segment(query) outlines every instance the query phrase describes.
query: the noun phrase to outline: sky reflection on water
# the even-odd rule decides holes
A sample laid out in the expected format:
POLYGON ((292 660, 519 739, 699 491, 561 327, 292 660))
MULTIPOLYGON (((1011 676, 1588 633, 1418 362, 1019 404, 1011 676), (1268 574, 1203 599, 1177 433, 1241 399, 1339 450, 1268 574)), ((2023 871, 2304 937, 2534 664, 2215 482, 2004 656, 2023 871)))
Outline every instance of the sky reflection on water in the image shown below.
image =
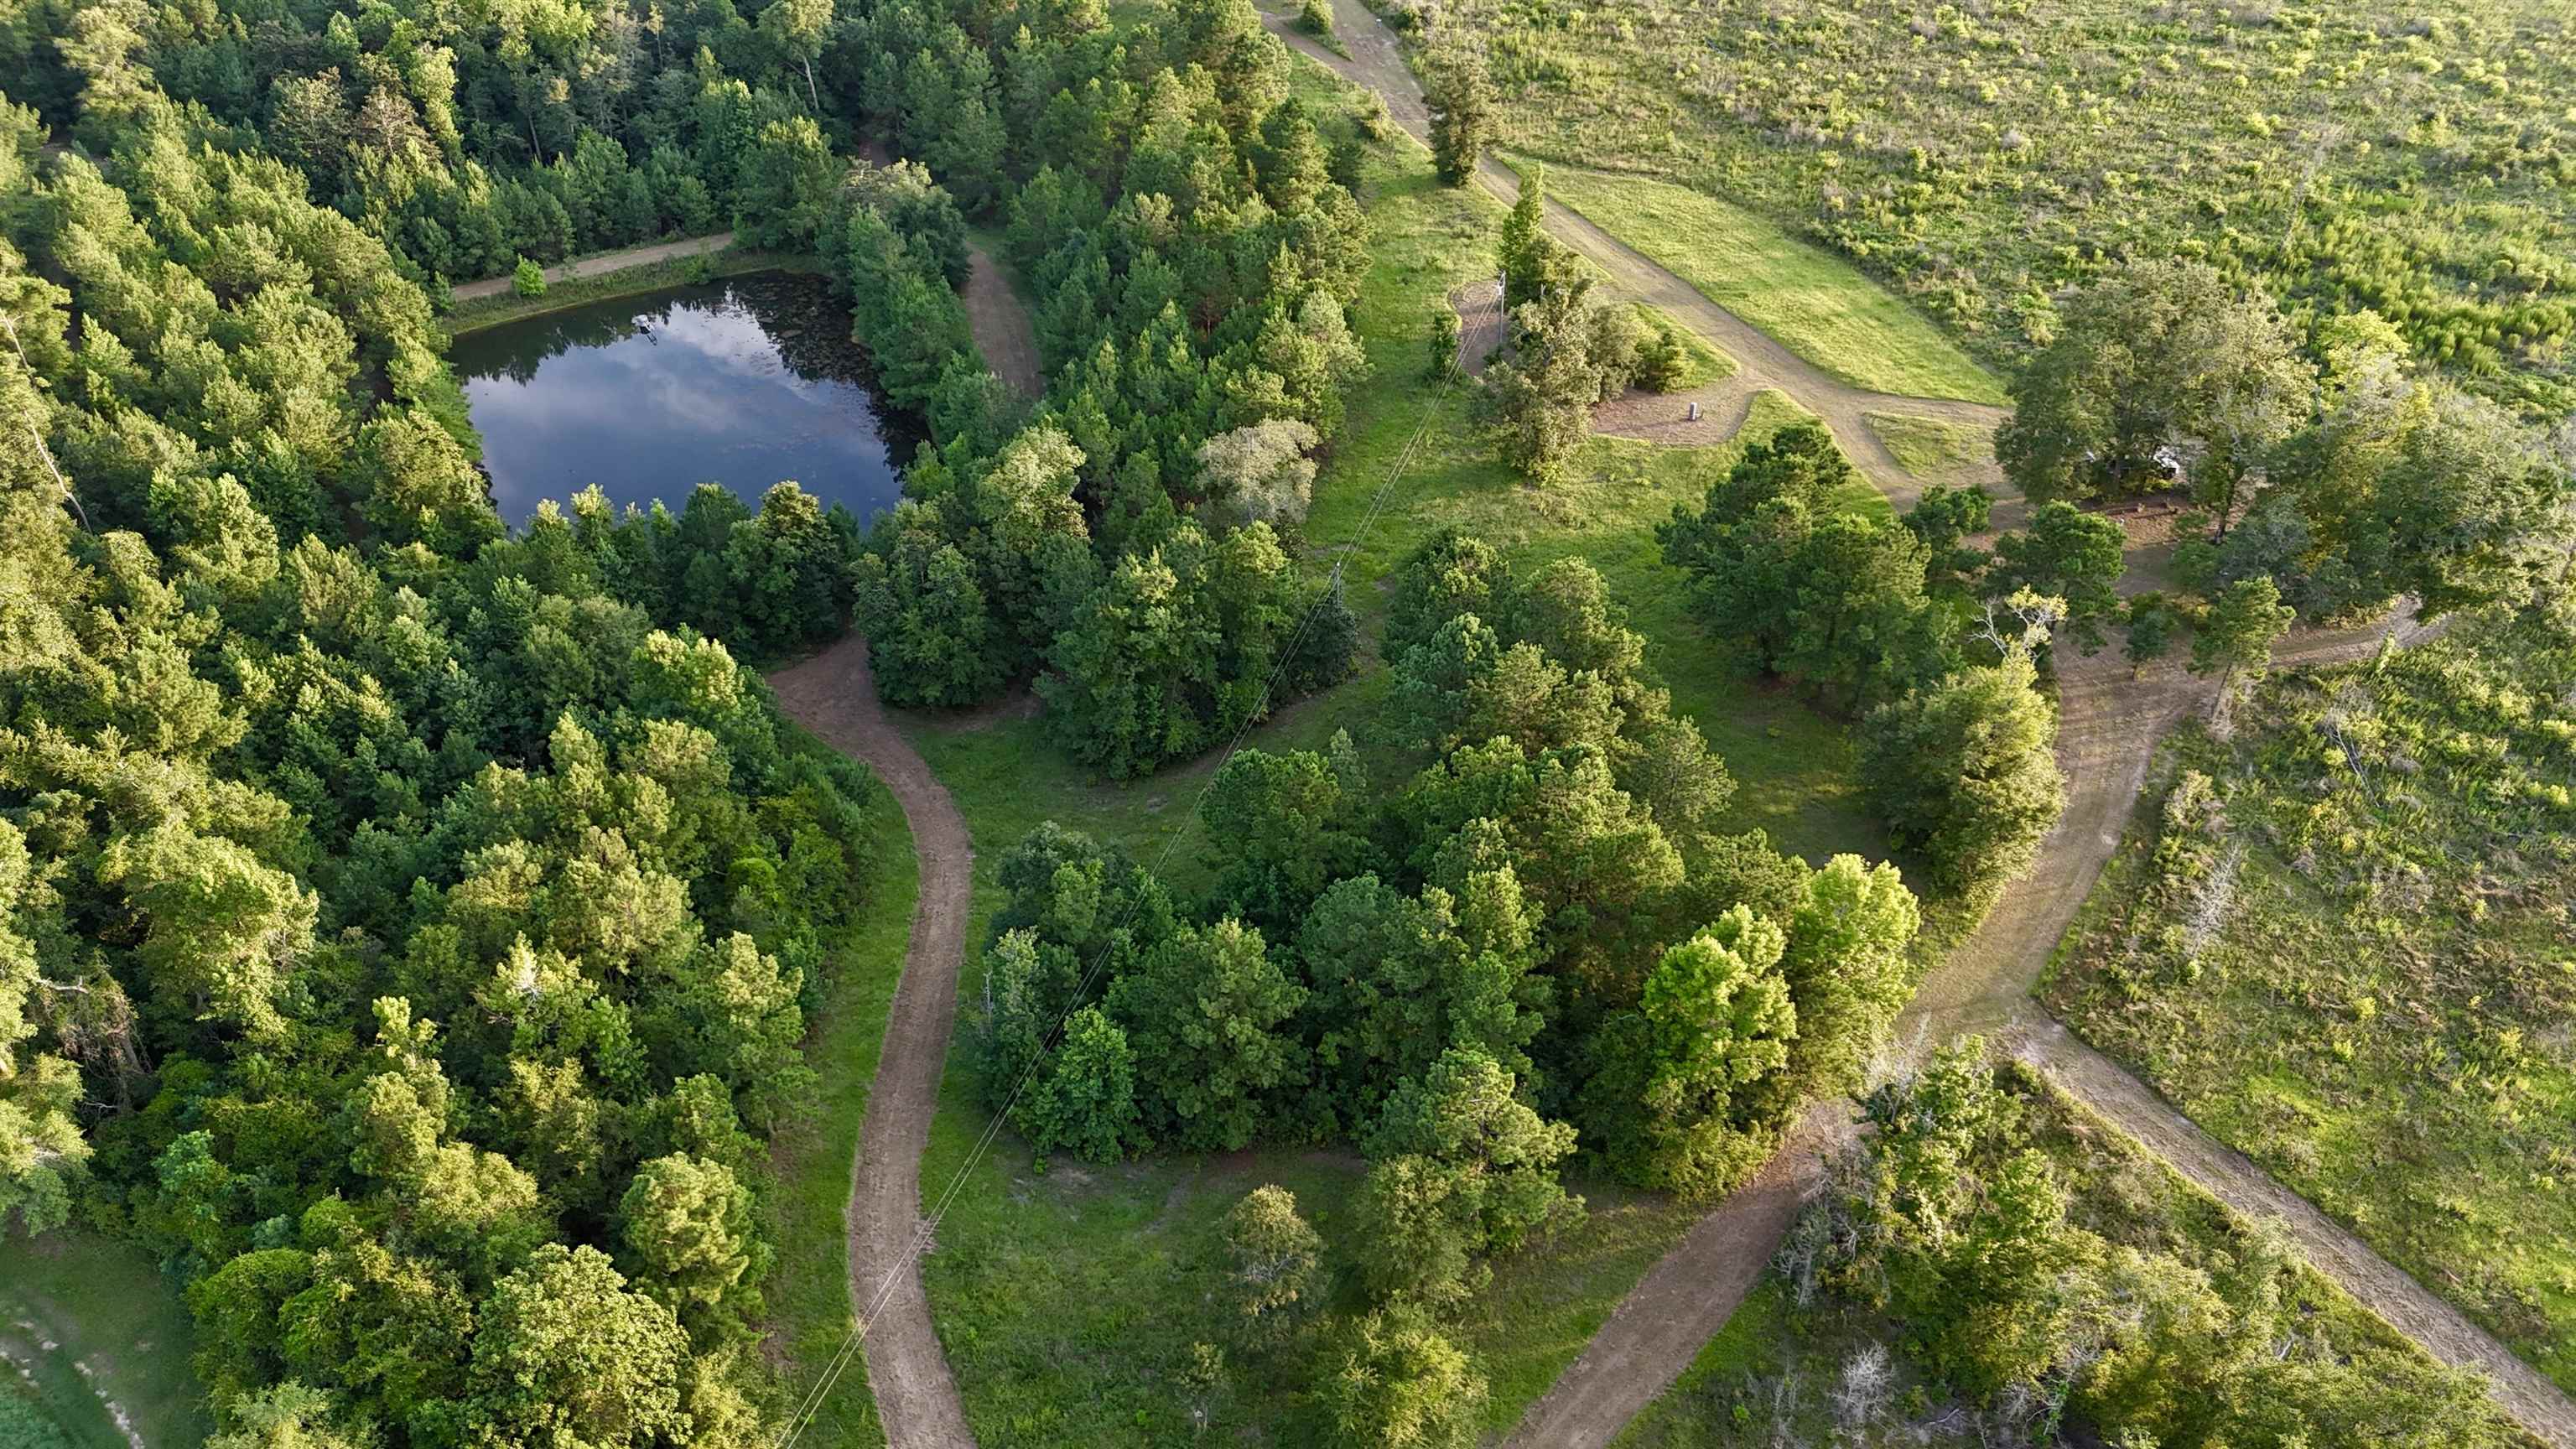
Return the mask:
POLYGON ((647 507, 658 498, 677 511, 701 481, 719 481, 753 505, 774 482, 792 478, 827 507, 843 503, 862 523, 899 497, 899 481, 873 397, 862 381, 864 357, 847 339, 847 318, 817 277, 772 273, 576 307, 457 338, 452 355, 480 434, 496 507, 514 527, 526 523, 543 497, 562 501, 595 482, 615 504, 647 507))

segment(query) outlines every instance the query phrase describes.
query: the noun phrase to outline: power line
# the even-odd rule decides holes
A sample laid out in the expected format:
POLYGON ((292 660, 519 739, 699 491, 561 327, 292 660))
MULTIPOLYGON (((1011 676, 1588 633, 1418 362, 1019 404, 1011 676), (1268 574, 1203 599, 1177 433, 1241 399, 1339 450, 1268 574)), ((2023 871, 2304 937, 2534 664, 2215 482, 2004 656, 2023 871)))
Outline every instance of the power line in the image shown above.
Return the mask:
MULTIPOLYGON (((987 1154, 1040 1062, 1056 1046, 1072 1014, 1085 1004, 1110 951, 1105 941, 1076 986, 1073 1002, 1044 1035, 1040 1053, 1027 1064, 938 1199, 935 1208, 917 1223, 910 1246, 891 1265, 863 1313, 859 1314, 823 1376, 801 1402, 778 1449, 792 1449, 850 1363, 858 1357, 868 1331, 932 1236, 970 1175, 987 1154)), ((1256 705, 1225 746, 1186 815, 1178 818, 1155 856, 1149 873, 1159 876, 1178 840, 1182 822, 1195 816, 1217 776, 1267 712, 1268 702, 1333 590, 1339 590, 1347 557, 1366 539, 1394 487, 1406 472, 1462 370, 1453 358, 1428 407, 1333 565, 1328 586, 1305 612, 1256 699, 1256 705)), ((1132 898, 1111 935, 1131 919, 1137 904, 1132 898)))

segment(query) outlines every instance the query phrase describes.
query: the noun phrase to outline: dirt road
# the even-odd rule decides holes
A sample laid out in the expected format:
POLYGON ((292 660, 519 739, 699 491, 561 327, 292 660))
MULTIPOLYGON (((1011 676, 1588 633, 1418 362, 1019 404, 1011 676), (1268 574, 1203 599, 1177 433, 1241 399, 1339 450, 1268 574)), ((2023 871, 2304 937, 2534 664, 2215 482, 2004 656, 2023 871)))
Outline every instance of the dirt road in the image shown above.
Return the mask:
POLYGON ((2478 1368, 2489 1375, 2498 1404, 2542 1442, 2566 1449, 2576 1445, 2576 1407, 2554 1383, 2412 1277, 2379 1256, 2319 1209, 2276 1181, 2243 1155, 2215 1140, 2141 1080, 2033 1008, 2001 1035, 2005 1043, 2073 1097, 2138 1140, 2167 1163, 2247 1219, 2276 1221, 2316 1268, 2434 1357, 2455 1366, 2478 1368))
MULTIPOLYGON (((1922 486, 1896 460, 1863 416, 1873 411, 1992 427, 2010 414, 2007 409, 1983 404, 1882 394, 1849 384, 1811 363, 1561 203, 1551 199, 1545 208, 1545 230, 1598 266, 1619 291, 1658 308, 1735 359, 1735 375, 1691 396, 1707 412, 1741 421, 1752 394, 1775 387, 1824 421, 1847 454, 1901 510, 1910 507, 1922 486)), ((1332 0, 1337 35, 1351 55, 1337 55, 1297 28, 1292 15, 1264 12, 1265 22, 1291 46, 1352 82, 1380 93, 1397 125, 1427 144, 1429 120, 1420 89, 1391 31, 1356 0, 1332 0)), ((1518 178, 1490 157, 1479 166, 1478 182, 1507 202, 1518 195, 1518 178)), ((1695 435, 1690 441, 1718 441, 1695 435)))
MULTIPOLYGON (((1034 399, 1043 394, 1043 376, 1031 318, 1001 265, 983 245, 969 240, 970 274, 960 294, 968 316, 971 335, 988 368, 1026 397, 1034 399)), ((891 152, 881 139, 867 138, 859 146, 860 155, 872 166, 884 167, 895 163, 891 152)))
MULTIPOLYGON (((2168 663, 2141 682, 2110 652, 2060 661, 2060 763, 2068 782, 2068 809, 2043 845, 2040 861, 1927 981, 1900 1026, 1900 1036, 1937 1040, 1976 1030, 2011 1042, 2086 1104, 2136 1135, 2204 1189, 2252 1214, 2280 1217, 2319 1268, 2442 1361, 2489 1372, 2506 1409, 2546 1442, 2576 1449, 2576 1405, 2459 1312, 2239 1155, 2222 1148, 2130 1074, 2041 1015, 2027 996, 2117 844, 2145 781, 2156 739, 2208 700, 2211 686, 2168 663)), ((1751 1288, 1843 1132, 1844 1109, 1832 1103, 1813 1111, 1755 1183, 1716 1207, 1642 1281, 1506 1442, 1515 1449, 1585 1449, 1606 1444, 1686 1367, 1751 1288)), ((1596 263, 1620 289, 1657 307, 1737 359, 1738 373, 1699 397, 1703 411, 1739 423, 1753 393, 1774 387, 1824 420, 1846 453, 1901 512, 1922 490, 1867 424, 1865 413, 1905 415, 1992 426, 2009 410, 1954 400, 1894 397, 1854 387, 1806 361, 1577 213, 1551 199, 1544 216, 1547 232, 1596 263)), ((1330 52, 1277 13, 1264 18, 1292 46, 1345 78, 1381 94, 1395 123, 1427 142, 1428 110, 1394 35, 1356 0, 1332 0, 1336 29, 1349 57, 1330 52)), ((2284 665, 2328 663, 2376 648, 2381 631, 2296 635, 2278 655, 2284 665)), ((1506 201, 1517 195, 1517 177, 1490 158, 1479 167, 1478 181, 1506 201)))
POLYGON ((1032 321, 1001 265, 980 245, 970 247, 972 271, 963 293, 973 339, 992 371, 1027 397, 1036 398, 1043 393, 1043 379, 1032 321))
MULTIPOLYGON (((2059 760, 2068 782, 2067 807, 2031 874, 2013 885, 1977 930, 1926 981, 1896 1030, 1899 1040, 1921 1044, 1979 1032, 2010 1048, 2099 1115, 2131 1134, 2196 1185, 2249 1217, 2277 1219, 2313 1265, 2438 1360, 2487 1373, 2500 1406, 2544 1443, 2576 1449, 2576 1407, 2551 1381, 2448 1303, 2246 1158, 2215 1141, 2134 1075, 2045 1016, 2030 998, 2052 952, 2114 851, 2144 785, 2156 741, 2189 713, 2206 708, 2211 685, 2167 664, 2144 681, 2131 681, 2127 665, 2108 653, 2062 662, 2059 760)), ((1781 1240, 1793 1215, 1778 1206, 1782 1192, 1811 1193, 1847 1116, 1838 1102, 1814 1108, 1756 1185, 1720 1204, 1633 1289, 1631 1301, 1652 1306, 1632 1315, 1626 1301, 1507 1442, 1516 1449, 1593 1449, 1605 1445, 1676 1378, 1733 1312, 1781 1240)), ((2366 657, 2388 633, 2408 645, 2432 632, 2410 621, 2356 631, 2299 633, 2278 654, 2283 665, 2312 667, 2366 657)))
MULTIPOLYGON (((600 254, 545 268, 544 275, 549 284, 609 273, 683 257, 722 251, 733 244, 734 233, 728 232, 600 254)), ((514 277, 508 275, 453 285, 451 294, 458 302, 500 295, 511 289, 514 277)))
POLYGON ((972 851, 969 833, 949 794, 888 719, 873 688, 865 641, 854 633, 815 657, 770 676, 783 712, 834 747, 870 765, 900 804, 913 838, 921 884, 904 969, 892 1002, 880 1061, 862 1125, 847 1214, 850 1290, 855 1314, 862 1320, 868 1383, 892 1449, 972 1449, 973 1439, 929 1312, 919 1270, 921 1164, 952 1028, 971 892, 972 851))
MULTIPOLYGON (((2117 846, 2147 776, 2154 742, 2190 712, 2205 707, 2212 686, 2169 663, 2133 682, 2127 663, 2109 652, 2060 660, 2061 718, 2058 755, 2068 783, 2067 806, 2031 874, 2013 885, 1977 930, 1927 979, 1896 1029, 1897 1040, 1924 1044, 1976 1032, 2010 1045, 2089 1107, 2138 1137, 2206 1191, 2248 1212, 2270 1214, 2285 1200, 2302 1211, 2288 1227, 2321 1269, 2444 1361, 2484 1369, 2497 1379, 2499 1401, 2542 1438, 2576 1447, 2545 1427, 2568 1407, 2547 1381, 2448 1305, 2242 1158, 2220 1147, 2123 1069, 2046 1018, 2029 999, 2052 951, 2117 846), (2173 1150, 2195 1138, 2208 1150, 2173 1150)), ((1668 1386, 1731 1315, 1779 1245, 1801 1200, 1821 1181, 1827 1155, 1848 1139, 1848 1112, 1839 1102, 1814 1107, 1754 1184, 1720 1203, 1650 1272, 1506 1442, 1515 1449, 1599 1449, 1668 1386)), ((2406 644, 2428 632, 2410 623, 2335 633, 2302 631, 2278 652, 2284 665, 2318 665, 2366 657, 2391 630, 2406 644)))
POLYGON ((1849 1113, 1811 1111, 1794 1127, 1788 1141, 1755 1178, 1707 1212, 1619 1304, 1575 1361, 1525 1413, 1506 1445, 1550 1449, 1602 1449, 1695 1358, 1752 1288, 1821 1180, 1826 1159, 1851 1139, 1849 1113))

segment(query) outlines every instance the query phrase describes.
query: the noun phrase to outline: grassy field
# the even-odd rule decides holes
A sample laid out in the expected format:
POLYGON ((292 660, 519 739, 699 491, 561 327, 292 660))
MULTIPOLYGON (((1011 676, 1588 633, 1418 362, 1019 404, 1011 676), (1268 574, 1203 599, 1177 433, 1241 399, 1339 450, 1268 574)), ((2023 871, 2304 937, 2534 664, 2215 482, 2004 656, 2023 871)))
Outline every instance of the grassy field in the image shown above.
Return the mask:
POLYGON ((1927 483, 1953 482, 1978 471, 1993 460, 1993 430, 1926 417, 1871 413, 1864 415, 1868 425, 1907 471, 1927 483))
POLYGON ((2006 5, 1924 6, 1909 0, 1654 0, 1605 7, 1562 0, 1443 0, 1443 24, 1486 49, 1499 87, 1505 144, 1567 173, 1607 156, 1826 247, 1894 286, 1991 362, 2048 333, 2054 291, 2125 255, 2201 254, 2308 307, 2375 307, 2401 324, 2421 356, 2457 364, 2503 395, 2563 408, 2576 400, 2567 351, 2576 311, 2565 284, 2576 263, 2576 35, 2563 0, 2434 0, 2405 8, 2327 0, 2032 0, 2006 5))
MULTIPOLYGON (((1843 727, 1742 678, 1683 613, 1651 533, 1677 502, 1696 501, 1738 448, 1680 450, 1595 438, 1568 486, 1537 491, 1503 470, 1467 423, 1464 388, 1428 385, 1425 317, 1458 284, 1487 273, 1498 207, 1481 194, 1439 187, 1420 148, 1398 142, 1372 154, 1373 269, 1353 321, 1376 367, 1320 480, 1306 530, 1314 568, 1338 564, 1373 649, 1386 575, 1429 533, 1452 522, 1482 533, 1527 565, 1578 552, 1597 565, 1654 649, 1654 662, 1740 781, 1736 818, 1815 858, 1843 849, 1883 855, 1883 838, 1858 805, 1843 727), (1359 527, 1388 479, 1394 480, 1365 532, 1359 527)), ((1218 1219, 1247 1189, 1271 1181, 1290 1187, 1327 1240, 1363 1165, 1351 1155, 1273 1149, 1208 1160, 1166 1156, 1104 1168, 1058 1163, 1043 1173, 1009 1132, 975 1158, 987 1122, 962 1050, 954 1051, 922 1178, 927 1200, 959 1186, 924 1270, 937 1321, 981 1445, 1173 1444, 1285 1423, 1293 1398, 1272 1365, 1233 1363, 1210 1381, 1193 1349, 1221 1338, 1208 1300, 1218 1219)), ((1204 882, 1193 806, 1214 758, 1135 782, 1099 783, 1063 759, 1031 712, 1006 710, 998 721, 910 720, 906 731, 956 798, 976 837, 979 940, 998 898, 990 877, 1001 853, 1038 821, 1053 818, 1122 844, 1184 890, 1204 882)), ((1503 1429, 1557 1376, 1630 1287, 1696 1215, 1663 1200, 1578 1180, 1593 1209, 1584 1230, 1500 1262, 1495 1281, 1451 1325, 1491 1380, 1490 1427, 1503 1429)), ((1345 726, 1366 749, 1388 678, 1372 659, 1358 679, 1276 715, 1247 741, 1269 750, 1320 746, 1345 726)), ((1318 73, 1307 76, 1307 102, 1327 114, 1348 104, 1318 73)), ((1780 399, 1761 399, 1750 431, 1759 435, 1796 416, 1780 399)), ((960 1044, 981 1006, 976 962, 963 986, 960 1044)), ((1850 506, 1885 507, 1863 487, 1850 506)))
MULTIPOLYGON (((782 1267, 769 1279, 769 1349, 783 1403, 798 1402, 820 1379, 854 1323, 849 1297, 845 1212, 860 1130, 881 1049, 892 996, 901 974, 918 887, 916 859, 900 808, 890 795, 879 790, 868 819, 878 851, 865 890, 867 918, 833 952, 833 974, 806 1051, 821 1080, 814 1101, 773 1137, 767 1232, 782 1267)), ((799 1441, 823 1449, 872 1449, 885 1443, 862 1368, 854 1362, 840 1377, 799 1441)))
POLYGON ((1549 193, 1806 359, 1847 382, 1884 393, 1998 403, 2006 401, 2000 384, 1925 316, 1841 257, 1797 238, 1763 217, 1699 191, 1651 178, 1550 164, 1544 182, 1549 193))
MULTIPOLYGON (((1616 1449, 1766 1449, 1785 1444, 1828 1444, 1856 1449, 1967 1449, 1983 1443, 1963 1406, 1917 1372, 1904 1357, 1905 1324, 1823 1292, 1801 1307, 1788 1280, 1775 1266, 1686 1371, 1615 1440, 1616 1449), (1847 1364, 1873 1349, 1890 1350, 1889 1412, 1855 1425, 1833 1402, 1847 1364)), ((2169 1254, 2204 1270, 2221 1271, 2238 1253, 2247 1225, 2116 1130, 2050 1089, 2023 1094, 2037 1146, 2069 1193, 2071 1222, 2116 1245, 2169 1254)), ((2301 1268, 2292 1301, 2308 1327, 2344 1353, 2363 1347, 2403 1348, 2405 1339, 2321 1276, 2301 1268)), ((2063 1442, 2100 1442, 2080 1431, 2063 1442)))
POLYGON ((2226 741, 2194 728, 2168 742, 2149 802, 2066 946, 2045 1000, 2079 1032, 2132 1065, 2203 1126, 2358 1232, 2383 1254, 2462 1307, 2565 1387, 2576 1388, 2576 974, 2568 948, 2568 903, 2576 898, 2576 708, 2576 648, 2512 649, 2455 638, 2373 665, 2267 682, 2226 741))
MULTIPOLYGON (((128 1244, 68 1227, 32 1241, 19 1234, 0 1235, 0 1354, 20 1371, 16 1374, 70 1449, 127 1449, 126 1427, 154 1449, 190 1449, 210 1433, 190 1366, 190 1322, 186 1308, 147 1256, 128 1244)), ((6 1433, 12 1419, 0 1415, 0 1433, 6 1433)))

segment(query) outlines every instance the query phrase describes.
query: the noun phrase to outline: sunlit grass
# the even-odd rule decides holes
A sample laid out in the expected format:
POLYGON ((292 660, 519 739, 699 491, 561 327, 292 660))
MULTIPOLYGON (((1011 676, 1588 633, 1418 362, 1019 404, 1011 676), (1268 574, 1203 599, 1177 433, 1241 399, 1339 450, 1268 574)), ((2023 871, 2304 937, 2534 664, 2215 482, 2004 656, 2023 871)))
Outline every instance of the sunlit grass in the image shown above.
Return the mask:
POLYGON ((212 1428, 199 1407, 200 1390, 191 1371, 191 1320, 178 1294, 140 1247, 76 1227, 64 1227, 32 1240, 13 1225, 0 1233, 0 1342, 10 1358, 32 1363, 32 1392, 76 1449, 129 1449, 118 1413, 152 1449, 187 1449, 202 1442, 212 1428))
POLYGON ((1993 458, 1993 429, 1933 418, 1872 412, 1865 415, 1866 423, 1907 471, 1927 483, 1949 482, 1979 468, 1993 458))
POLYGON ((1755 213, 1682 186, 1641 176, 1616 175, 1569 166, 1549 166, 1545 183, 1550 194, 1818 367, 1858 386, 1885 393, 1999 403, 2006 401, 2001 385, 1923 315, 1847 261, 1793 236, 1755 213))
MULTIPOLYGON (((807 1061, 820 1079, 814 1099, 772 1136, 766 1236, 776 1246, 778 1267, 768 1283, 770 1349, 778 1364, 779 1402, 798 1404, 823 1378, 852 1328, 845 1214, 860 1131, 882 1047, 887 1016, 905 958, 918 888, 916 857, 899 805, 882 790, 870 804, 868 822, 874 853, 863 889, 862 919, 830 952, 828 973, 807 1046, 807 1061)), ((799 1442, 821 1449, 874 1449, 885 1442, 862 1365, 852 1361, 821 1400, 799 1442)))

